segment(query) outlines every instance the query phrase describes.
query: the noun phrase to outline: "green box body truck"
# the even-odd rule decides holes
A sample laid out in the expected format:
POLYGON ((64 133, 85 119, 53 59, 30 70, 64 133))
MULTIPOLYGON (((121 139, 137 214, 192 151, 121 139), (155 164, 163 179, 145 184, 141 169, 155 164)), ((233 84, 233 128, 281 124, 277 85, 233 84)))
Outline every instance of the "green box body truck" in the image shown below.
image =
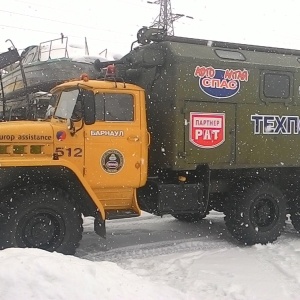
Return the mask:
MULTIPOLYGON (((170 213, 176 218, 183 221, 198 221, 205 217, 211 209, 224 212, 227 228, 236 239, 246 244, 273 242, 280 234, 284 226, 287 212, 291 214, 291 220, 296 229, 300 230, 299 206, 298 202, 299 188, 300 160, 299 150, 300 140, 300 51, 296 50, 202 40, 171 36, 166 36, 159 30, 143 28, 138 35, 139 46, 133 49, 120 60, 114 62, 118 76, 145 89, 147 95, 146 102, 148 125, 151 136, 149 167, 149 176, 147 185, 139 190, 139 203, 142 209, 158 215, 170 213)), ((98 69, 108 64, 94 63, 98 69)))

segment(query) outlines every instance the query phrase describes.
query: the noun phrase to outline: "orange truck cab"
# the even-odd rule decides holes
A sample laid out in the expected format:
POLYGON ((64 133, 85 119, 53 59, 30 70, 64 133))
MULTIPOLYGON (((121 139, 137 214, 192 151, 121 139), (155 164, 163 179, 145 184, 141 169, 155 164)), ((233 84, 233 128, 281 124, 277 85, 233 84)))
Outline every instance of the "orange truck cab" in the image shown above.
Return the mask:
POLYGON ((0 209, 2 213, 0 236, 0 246, 4 248, 12 246, 25 247, 33 247, 73 254, 82 236, 82 215, 95 217, 95 230, 100 236, 105 236, 105 220, 110 219, 139 216, 141 212, 137 202, 136 189, 144 185, 147 179, 149 134, 147 130, 145 106, 145 94, 143 89, 132 84, 105 80, 90 80, 86 77, 81 80, 70 81, 56 87, 51 91, 57 102, 49 120, 39 121, 29 121, 7 122, 0 124, 3 135, 0 134, 0 175, 3 198, 0 209))

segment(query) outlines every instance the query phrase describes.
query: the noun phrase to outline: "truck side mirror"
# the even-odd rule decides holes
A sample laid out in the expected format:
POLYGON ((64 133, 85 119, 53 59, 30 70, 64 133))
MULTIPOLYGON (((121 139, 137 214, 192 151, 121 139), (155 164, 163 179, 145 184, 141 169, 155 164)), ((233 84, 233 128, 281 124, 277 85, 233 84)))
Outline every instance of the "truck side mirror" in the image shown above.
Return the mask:
POLYGON ((91 91, 85 90, 83 94, 83 105, 84 119, 84 123, 87 125, 91 125, 95 123, 95 97, 93 91, 91 91))

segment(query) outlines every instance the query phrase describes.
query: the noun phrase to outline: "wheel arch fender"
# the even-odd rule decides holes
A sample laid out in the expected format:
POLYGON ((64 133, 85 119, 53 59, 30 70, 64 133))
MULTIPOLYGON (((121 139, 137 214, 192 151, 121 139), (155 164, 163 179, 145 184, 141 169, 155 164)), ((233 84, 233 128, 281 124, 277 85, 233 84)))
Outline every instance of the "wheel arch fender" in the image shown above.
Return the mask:
POLYGON ((7 164, 0 167, 0 190, 4 193, 28 184, 37 184, 44 183, 48 185, 55 185, 68 192, 78 203, 83 214, 86 215, 90 215, 96 217, 104 222, 105 218, 105 212, 102 204, 82 174, 76 166, 68 161, 60 160, 52 160, 47 162, 34 160, 34 163, 31 162, 19 164, 14 161, 13 160, 11 165, 7 164))

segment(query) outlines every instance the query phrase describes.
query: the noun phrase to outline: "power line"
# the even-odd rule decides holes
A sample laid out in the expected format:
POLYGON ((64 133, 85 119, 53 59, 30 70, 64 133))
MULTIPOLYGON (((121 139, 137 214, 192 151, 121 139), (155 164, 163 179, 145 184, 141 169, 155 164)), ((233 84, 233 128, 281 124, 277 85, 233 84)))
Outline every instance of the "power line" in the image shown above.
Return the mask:
MULTIPOLYGON (((91 29, 99 31, 99 27, 88 26, 79 24, 62 21, 46 18, 36 16, 25 14, 14 12, 13 11, 1 10, 0 8, 0 12, 3 12, 12 14, 19 15, 27 17, 34 18, 42 20, 50 21, 52 22, 65 24, 85 28, 91 29)), ((104 31, 112 33, 124 34, 124 32, 117 31, 108 29, 103 29, 102 25, 101 27, 101 31, 104 31)), ((130 23, 132 24, 126 24, 128 25, 135 26, 139 26, 135 24, 130 23)))
POLYGON ((34 29, 25 28, 21 27, 6 25, 1 25, 0 23, 0 27, 4 27, 16 29, 22 29, 20 30, 30 31, 44 33, 54 34, 58 35, 58 33, 56 32, 57 33, 45 31, 34 29))
MULTIPOLYGON (((100 29, 93 26, 91 26, 79 24, 63 21, 57 20, 54 19, 41 17, 17 12, 13 11, 5 10, 1 9, 0 12, 22 16, 30 18, 32 18, 58 23, 89 29, 95 30, 99 31, 99 30, 107 32, 114 34, 119 34, 124 35, 124 32, 108 29, 104 29, 102 25, 100 29)), ((33 5, 41 6, 43 7, 52 9, 52 7, 47 6, 39 4, 40 3, 34 3, 26 1, 16 0, 12 0, 22 3, 33 5)), ((134 4, 128 1, 121 0, 123 4, 124 2, 129 4, 132 6, 136 6, 145 8, 146 6, 144 5, 140 5, 134 4)), ((51 32, 50 32, 32 29, 25 29, 28 30, 38 32, 43 32, 53 34, 55 33, 51 32)), ((127 22, 126 26, 127 25, 140 28, 143 24, 142 25, 132 24, 133 23, 129 24, 127 22)), ((3 25, 1 26, 14 28, 13 26, 3 25)), ((149 8, 147 5, 147 10, 149 8)), ((20 29, 24 29, 22 28, 17 28, 20 29)), ((68 11, 70 10, 68 7, 68 11)))
MULTIPOLYGON (((10 13, 12 14, 24 16, 32 18, 40 19, 41 20, 45 20, 53 22, 59 23, 76 26, 80 27, 93 29, 98 30, 99 30, 99 28, 77 24, 68 22, 61 21, 47 18, 44 18, 36 16, 19 13, 10 11, 2 10, 0 8, 0 12, 10 13)), ((123 34, 123 32, 120 32, 107 29, 103 29, 101 28, 102 31, 105 31, 113 33, 118 33, 123 34)), ((7 27, 9 27, 8 25, 7 27)))
MULTIPOLYGON (((29 4, 43 7, 48 8, 55 10, 57 10, 57 9, 56 5, 55 7, 46 6, 39 3, 34 3, 26 1, 16 0, 12 0, 20 3, 22 3, 29 4)), ((127 3, 131 6, 141 7, 146 8, 146 6, 148 10, 148 8, 146 5, 142 5, 134 3, 129 1, 121 0, 116 0, 114 1, 118 1, 122 3, 127 3)), ((155 10, 154 8, 150 8, 150 9, 155 10)), ((73 11, 75 10, 70 10, 73 11)), ((69 8, 68 9, 69 11, 69 8)))
MULTIPOLYGON (((32 31, 36 32, 52 34, 57 36, 61 34, 57 32, 52 32, 40 30, 27 28, 23 28, 15 26, 5 25, 1 25, 0 23, 0 27, 6 27, 10 28, 23 30, 28 31, 32 31)), ((92 40, 104 42, 112 42, 112 41, 116 44, 120 44, 122 43, 114 38, 113 40, 105 40, 97 38, 90 38, 89 36, 89 40, 92 40)), ((71 37, 82 38, 82 36, 70 35, 67 36, 71 37)), ((131 35, 125 35, 128 37, 130 36, 131 38, 131 35)))
POLYGON ((52 9, 54 10, 58 8, 46 6, 38 3, 34 3, 30 2, 17 0, 13 0, 13 1, 21 3, 28 4, 32 5, 39 6, 52 9))

